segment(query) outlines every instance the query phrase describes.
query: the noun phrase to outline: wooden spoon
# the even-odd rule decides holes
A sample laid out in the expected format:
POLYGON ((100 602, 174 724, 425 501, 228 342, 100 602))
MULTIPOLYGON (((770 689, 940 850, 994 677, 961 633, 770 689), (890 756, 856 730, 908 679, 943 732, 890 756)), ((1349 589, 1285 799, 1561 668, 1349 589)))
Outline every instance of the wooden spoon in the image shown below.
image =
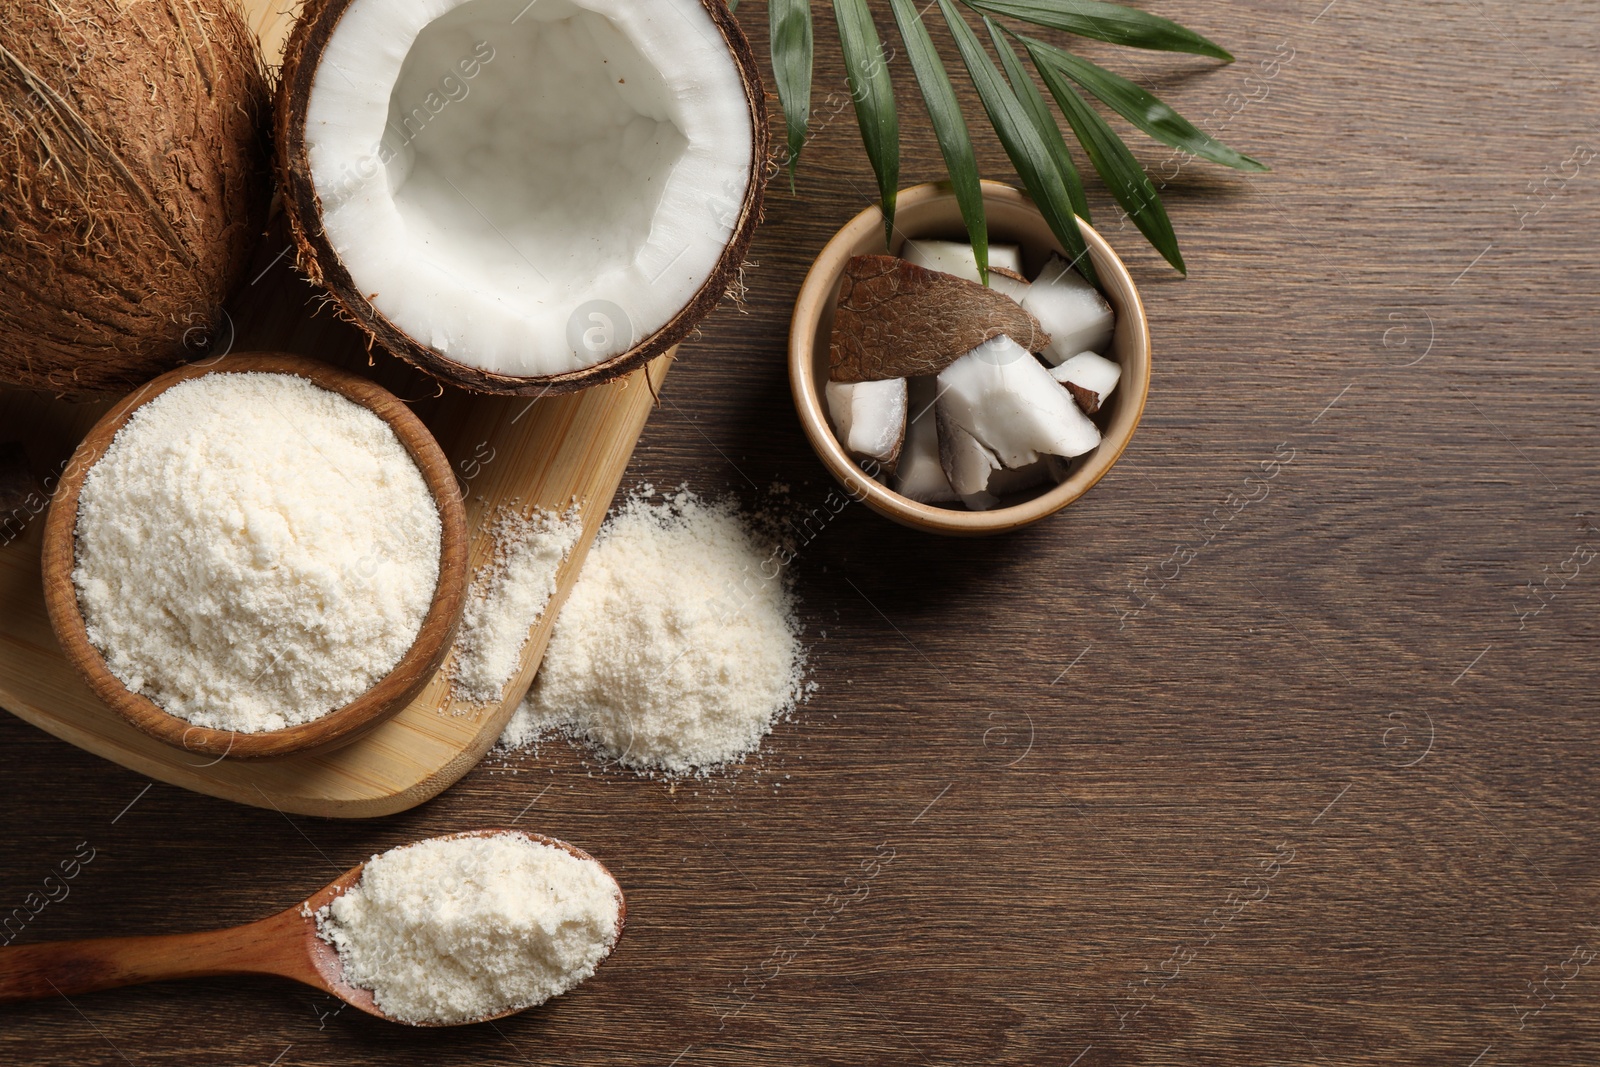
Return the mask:
MULTIPOLYGON (((234 975, 274 975, 292 979, 329 994, 375 1017, 411 1025, 441 1026, 462 1024, 414 1023, 387 1015, 375 1004, 372 991, 346 981, 336 949, 318 936, 315 914, 359 881, 366 863, 359 863, 307 899, 273 916, 249 924, 210 931, 168 935, 100 938, 0 948, 0 1003, 63 996, 171 979, 234 975)), ((448 835, 438 839, 513 834, 564 850, 582 860, 598 863, 591 855, 564 841, 517 830, 488 829, 448 835)), ((606 957, 623 934, 626 906, 619 886, 617 934, 606 957)), ((524 1009, 515 1009, 468 1021, 481 1022, 502 1018, 524 1009)))

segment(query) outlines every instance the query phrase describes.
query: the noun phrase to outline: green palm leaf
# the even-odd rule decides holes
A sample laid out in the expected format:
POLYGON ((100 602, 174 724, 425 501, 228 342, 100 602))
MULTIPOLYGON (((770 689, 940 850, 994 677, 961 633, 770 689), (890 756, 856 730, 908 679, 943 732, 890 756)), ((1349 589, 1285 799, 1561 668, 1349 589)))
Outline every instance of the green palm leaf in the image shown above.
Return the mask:
POLYGON ((934 130, 974 252, 980 276, 988 284, 988 245, 986 221, 978 170, 967 126, 948 75, 913 0, 891 0, 891 7, 934 130))
POLYGON ((768 0, 770 39, 774 77, 787 128, 788 168, 792 193, 796 166, 806 139, 809 117, 813 61, 813 24, 808 0, 768 0))
POLYGON ((1206 38, 1170 21, 1134 8, 1091 0, 966 0, 970 6, 989 14, 1011 17, 1026 22, 1116 44, 1147 49, 1197 54, 1232 62, 1232 55, 1206 38))
POLYGON ((878 181, 887 245, 892 234, 899 169, 899 144, 897 115, 886 58, 865 0, 834 0, 833 4, 846 63, 847 77, 865 147, 878 181))
POLYGON ((1045 55, 1065 74, 1155 140, 1219 164, 1244 171, 1268 171, 1267 166, 1230 148, 1197 128, 1156 97, 1125 78, 1056 46, 1022 35, 1020 39, 1032 55, 1045 55))
POLYGON ((1170 221, 1149 176, 1109 125, 1080 95, 1048 54, 1029 52, 1042 76, 1101 178, 1144 235, 1172 266, 1184 274, 1186 270, 1170 221))
MULTIPOLYGON (((1186 270, 1172 226, 1153 183, 1121 139, 1075 87, 1079 87, 1157 141, 1197 157, 1248 172, 1269 168, 1204 133, 1152 94, 1131 82, 1056 45, 1001 27, 994 15, 1125 46, 1204 55, 1231 62, 1233 57, 1214 42, 1178 24, 1134 8, 1098 0, 936 0, 990 122, 1030 196, 1086 278, 1094 273, 1077 219, 1090 217, 1082 179, 1054 114, 1010 41, 1023 46, 1095 169, 1145 237, 1179 271, 1186 270), (999 69, 958 9, 958 3, 982 17, 1000 59, 999 69)), ((981 187, 970 132, 944 64, 923 21, 924 0, 889 0, 973 245, 981 276, 987 280, 988 241, 981 187)), ((887 59, 866 0, 832 0, 861 136, 877 180, 887 242, 891 244, 899 170, 899 127, 887 59)), ((773 72, 786 126, 791 191, 798 158, 807 138, 813 75, 814 31, 808 0, 768 0, 773 72)))
POLYGON ((984 108, 1021 180, 1078 270, 1091 281, 1095 281, 1093 266, 1062 177, 1025 109, 987 55, 974 32, 948 0, 937 0, 984 108))
POLYGON ((1055 120, 1033 80, 1011 47, 1005 40, 999 27, 986 15, 983 20, 1014 92, 1026 110, 1062 177, 1076 214, 1087 222, 1092 219, 1080 176, 1055 120))

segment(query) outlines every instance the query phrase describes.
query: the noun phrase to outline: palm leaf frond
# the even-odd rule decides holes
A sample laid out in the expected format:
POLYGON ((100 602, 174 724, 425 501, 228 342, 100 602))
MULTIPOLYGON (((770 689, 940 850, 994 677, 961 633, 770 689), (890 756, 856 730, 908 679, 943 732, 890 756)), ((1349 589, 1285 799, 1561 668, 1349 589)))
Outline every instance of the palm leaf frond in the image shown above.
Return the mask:
POLYGON ((1157 141, 1219 164, 1240 170, 1261 172, 1271 169, 1264 164, 1231 148, 1200 130, 1155 96, 1125 78, 1056 46, 1022 35, 1021 40, 1032 56, 1047 56, 1054 66, 1129 122, 1157 141))
POLYGON ((1009 17, 1025 22, 1115 44, 1145 49, 1195 54, 1232 62, 1231 54, 1206 38, 1175 23, 1135 8, 1092 0, 967 0, 971 6, 987 14, 1009 17))
POLYGON ((913 0, 891 0, 891 7, 936 136, 972 245, 980 276, 988 284, 988 250, 987 229, 979 175, 968 129, 947 72, 913 0))
POLYGON ((1065 184, 1026 110, 990 59, 973 31, 950 0, 937 0, 986 112, 1027 191, 1042 212, 1050 228, 1082 274, 1093 282, 1094 272, 1065 184))
POLYGON ((795 169, 807 136, 813 65, 813 24, 808 0, 769 0, 769 34, 775 82, 786 122, 788 165, 791 193, 794 189, 795 169))
MULTIPOLYGON (((1178 24, 1134 8, 1098 0, 935 0, 986 115, 1027 191, 1082 274, 1096 280, 1077 219, 1090 217, 1080 172, 1051 108, 1017 53, 1013 41, 1024 49, 1095 171, 1149 242, 1177 271, 1187 272, 1176 237, 1154 183, 1125 143, 1079 90, 1088 94, 1153 139, 1194 156, 1243 171, 1264 171, 1270 168, 1201 131, 1164 102, 1127 79, 1053 44, 1002 25, 1001 18, 1131 47, 1199 55, 1231 62, 1233 57, 1213 41, 1178 24), (998 69, 962 12, 963 7, 982 19, 1000 62, 998 69)), ((988 279, 987 227, 973 144, 950 77, 922 16, 921 0, 888 0, 970 236, 981 277, 988 279)), ((866 0, 832 0, 858 125, 877 182, 888 244, 892 239, 899 172, 899 124, 887 57, 866 0)), ((773 71, 786 126, 791 192, 796 164, 808 136, 814 48, 812 15, 807 0, 767 0, 773 71)))
POLYGON ((1070 81, 1050 59, 1036 54, 1033 58, 1042 76, 1101 178, 1147 239, 1176 270, 1187 273, 1171 223, 1149 176, 1109 125, 1076 91, 1070 81))
POLYGON ((886 245, 891 239, 899 169, 898 121, 886 57, 865 0, 832 0, 846 63, 847 77, 865 147, 877 178, 885 224, 886 245))
POLYGON ((1006 42, 998 25, 986 15, 983 20, 1013 90, 1026 110, 1061 175, 1076 214, 1085 221, 1092 221, 1082 181, 1058 125, 1033 80, 1010 45, 1006 42))

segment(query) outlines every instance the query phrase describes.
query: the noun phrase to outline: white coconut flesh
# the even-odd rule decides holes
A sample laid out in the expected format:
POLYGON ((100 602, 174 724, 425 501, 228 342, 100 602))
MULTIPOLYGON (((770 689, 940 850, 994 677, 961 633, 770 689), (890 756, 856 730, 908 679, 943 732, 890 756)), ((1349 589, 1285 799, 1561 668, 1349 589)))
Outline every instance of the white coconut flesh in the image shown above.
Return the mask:
POLYGON ((974 510, 986 510, 998 503, 998 498, 986 491, 992 475, 1001 469, 1001 464, 994 452, 954 421, 943 406, 936 406, 936 415, 942 463, 952 489, 967 506, 974 510))
POLYGON ((1055 479, 1055 467, 1051 460, 1057 457, 1042 456, 1039 460, 1019 468, 1005 468, 991 472, 985 491, 998 498, 1025 491, 1055 479))
POLYGON ((858 456, 884 463, 890 463, 899 455, 907 424, 908 391, 906 378, 854 383, 828 382, 825 391, 830 415, 840 440, 850 452, 858 456))
POLYGON ((1024 300, 1031 283, 1021 276, 1004 273, 999 270, 992 269, 989 276, 989 284, 991 288, 1010 298, 1019 304, 1024 300))
POLYGON ((1051 365, 1057 365, 1083 351, 1102 352, 1109 346, 1114 334, 1115 313, 1103 296, 1059 255, 1053 255, 1019 301, 1022 307, 1035 316, 1052 341, 1041 354, 1051 365))
MULTIPOLYGON (((1042 453, 1069 458, 1087 453, 1099 445, 1102 436, 1093 422, 1082 412, 1069 393, 1032 354, 1003 334, 961 357, 938 374, 940 431, 948 424, 960 427, 996 456, 1003 467, 1018 468, 1036 462, 1042 453)), ((956 491, 964 496, 972 490, 963 488, 947 461, 946 470, 956 491)))
POLYGON ((1098 403, 1104 403, 1113 391, 1120 380, 1121 368, 1119 364, 1096 353, 1085 351, 1071 357, 1049 371, 1052 377, 1063 384, 1069 383, 1096 395, 1098 403))
POLYGON ((539 376, 579 370, 620 354, 670 321, 712 277, 736 224, 750 177, 753 130, 739 67, 699 0, 353 0, 333 31, 315 71, 305 119, 307 155, 327 239, 365 299, 411 338, 459 364, 510 377, 539 376))
POLYGON ((909 380, 909 407, 906 437, 895 475, 894 490, 901 495, 922 503, 939 503, 959 500, 943 469, 934 408, 938 389, 936 379, 931 376, 919 376, 909 380))
MULTIPOLYGON (((902 248, 901 258, 918 266, 951 274, 975 282, 981 281, 973 248, 970 244, 943 240, 908 240, 902 248)), ((1020 249, 1016 245, 991 244, 988 249, 990 267, 1000 267, 1021 274, 1020 249)))

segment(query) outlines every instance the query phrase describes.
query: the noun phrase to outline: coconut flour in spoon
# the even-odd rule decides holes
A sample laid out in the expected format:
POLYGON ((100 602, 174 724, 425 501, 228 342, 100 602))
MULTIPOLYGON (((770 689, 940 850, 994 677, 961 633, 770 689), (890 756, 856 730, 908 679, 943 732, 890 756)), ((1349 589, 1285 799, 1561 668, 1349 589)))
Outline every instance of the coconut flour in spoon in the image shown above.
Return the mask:
POLYGON ((437 506, 415 462, 388 423, 357 403, 298 376, 278 373, 210 373, 174 385, 137 409, 85 477, 78 504, 74 581, 89 640, 124 686, 198 726, 254 733, 308 722, 350 702, 388 674, 413 643, 432 602, 438 579, 442 527, 437 506))
POLYGON ((601 865, 514 832, 485 836, 438 838, 391 850, 368 861, 356 886, 316 913, 319 935, 337 948, 346 981, 372 991, 377 1007, 390 1017, 412 1023, 461 1023, 531 1007, 569 990, 591 975, 613 946, 621 929, 620 889, 601 865))

